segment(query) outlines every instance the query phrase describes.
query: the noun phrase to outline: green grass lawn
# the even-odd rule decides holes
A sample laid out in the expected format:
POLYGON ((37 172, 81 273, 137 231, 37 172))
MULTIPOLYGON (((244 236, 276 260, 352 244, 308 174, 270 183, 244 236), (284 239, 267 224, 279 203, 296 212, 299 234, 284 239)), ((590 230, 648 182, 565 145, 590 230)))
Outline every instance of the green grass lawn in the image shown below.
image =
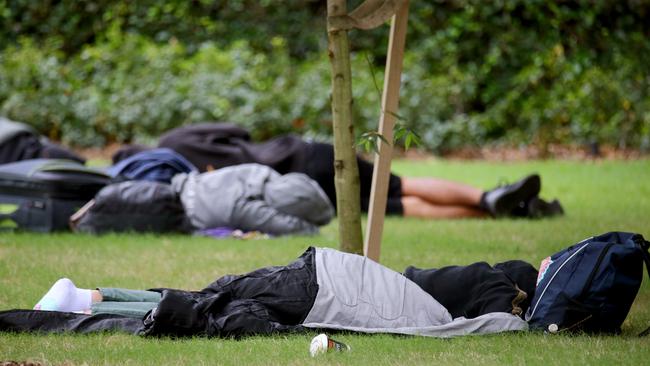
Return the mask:
MULTIPOLYGON (((299 335, 247 338, 242 340, 220 339, 149 339, 120 334, 36 336, 30 335, 0 334, 0 361, 38 361, 44 364, 249 364, 266 365, 289 364, 520 364, 647 364, 650 357, 650 337, 639 338, 635 335, 650 325, 650 286, 647 277, 619 336, 589 336, 547 335, 528 333, 441 339, 379 335, 340 334, 335 337, 353 347, 349 353, 331 353, 312 359, 308 353, 309 343, 315 332, 299 335)), ((559 198, 567 213, 565 217, 533 221, 521 220, 454 220, 432 221, 413 219, 389 218, 385 224, 381 262, 398 271, 411 264, 423 267, 463 264, 484 260, 491 263, 508 259, 524 259, 537 266, 542 258, 586 237, 614 230, 639 232, 650 238, 650 160, 593 162, 557 161, 509 163, 418 161, 396 161, 393 170, 404 176, 438 176, 489 188, 502 180, 512 181, 533 170, 542 174, 543 198, 559 198)), ((99 237, 67 234, 44 235, 21 233, 0 233, 0 309, 31 308, 56 279, 64 276, 73 279, 79 287, 113 286, 133 288, 168 287, 200 289, 217 277, 229 273, 242 273, 262 266, 287 263, 299 255, 308 245, 337 247, 337 224, 333 223, 322 229, 320 236, 245 241, 212 239, 174 235, 108 235, 99 237)))

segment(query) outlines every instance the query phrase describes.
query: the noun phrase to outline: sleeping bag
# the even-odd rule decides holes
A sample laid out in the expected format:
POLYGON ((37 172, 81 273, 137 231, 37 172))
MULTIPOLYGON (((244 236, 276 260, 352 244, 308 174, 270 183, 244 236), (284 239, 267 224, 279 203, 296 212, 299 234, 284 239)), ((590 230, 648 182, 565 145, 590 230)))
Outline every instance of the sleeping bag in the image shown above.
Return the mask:
POLYGON ((191 228, 179 199, 169 184, 146 181, 128 181, 109 185, 105 187, 85 206, 71 217, 71 225, 75 231, 95 233, 133 231, 146 232, 190 232, 191 228))
POLYGON ((320 329, 336 329, 367 333, 386 333, 441 337, 448 337, 472 334, 484 334, 527 329, 527 323, 519 317, 507 312, 492 312, 474 318, 452 317, 445 307, 406 277, 365 257, 331 249, 310 247, 299 258, 285 266, 265 267, 243 275, 229 275, 221 277, 200 291, 161 289, 162 295, 157 307, 146 314, 137 328, 127 317, 118 318, 114 316, 107 318, 106 314, 88 315, 53 312, 18 310, 0 312, 0 331, 32 331, 59 332, 68 330, 78 332, 99 331, 104 327, 150 336, 214 336, 225 337, 301 331, 307 328, 320 329))

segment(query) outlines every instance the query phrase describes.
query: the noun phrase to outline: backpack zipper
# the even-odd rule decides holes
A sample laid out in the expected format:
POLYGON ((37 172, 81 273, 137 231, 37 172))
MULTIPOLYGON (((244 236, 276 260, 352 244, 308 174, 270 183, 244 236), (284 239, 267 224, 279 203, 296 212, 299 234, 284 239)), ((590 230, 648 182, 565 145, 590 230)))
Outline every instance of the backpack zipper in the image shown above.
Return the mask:
POLYGON ((583 300, 586 294, 587 290, 590 286, 595 276, 597 271, 605 256, 609 250, 615 243, 611 242, 604 247, 599 256, 586 282, 581 291, 579 296, 577 297, 579 300, 583 300))
MULTIPOLYGON (((568 262, 576 255, 583 250, 586 246, 590 244, 590 242, 588 242, 578 249, 568 258, 563 262, 555 272, 551 278, 550 278, 539 297, 537 302, 533 308, 530 317, 527 318, 531 320, 535 313, 536 309, 544 295, 546 291, 554 279, 556 275, 557 275, 567 262, 568 262)), ((585 239, 585 241, 590 239, 592 238, 587 238, 589 239, 585 239)))

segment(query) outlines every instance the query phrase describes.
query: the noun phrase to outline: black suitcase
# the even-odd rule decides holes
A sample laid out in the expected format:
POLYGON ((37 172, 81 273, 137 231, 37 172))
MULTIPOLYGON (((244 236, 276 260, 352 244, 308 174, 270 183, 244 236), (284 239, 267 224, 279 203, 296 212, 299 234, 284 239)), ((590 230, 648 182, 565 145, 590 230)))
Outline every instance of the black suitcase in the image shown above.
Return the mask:
POLYGON ((93 197, 103 187, 110 182, 110 176, 99 170, 89 168, 75 161, 54 159, 32 159, 0 165, 0 228, 4 229, 13 228, 42 232, 48 232, 69 229, 69 219, 71 215, 93 197))

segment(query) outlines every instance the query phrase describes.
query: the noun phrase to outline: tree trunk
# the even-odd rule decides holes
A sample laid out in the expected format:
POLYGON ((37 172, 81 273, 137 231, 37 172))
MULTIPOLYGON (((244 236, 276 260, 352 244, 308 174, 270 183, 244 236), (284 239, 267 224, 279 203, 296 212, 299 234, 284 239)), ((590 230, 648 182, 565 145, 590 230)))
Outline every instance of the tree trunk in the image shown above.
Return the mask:
MULTIPOLYGON (((352 120, 352 87, 348 35, 346 30, 337 29, 328 25, 328 43, 332 80, 332 110, 333 120, 335 185, 337 200, 337 211, 339 226, 339 234, 340 250, 348 252, 363 254, 363 243, 361 227, 360 188, 359 175, 354 144, 354 130, 352 120)), ((341 16, 347 15, 346 0, 328 0, 328 17, 341 16)))

